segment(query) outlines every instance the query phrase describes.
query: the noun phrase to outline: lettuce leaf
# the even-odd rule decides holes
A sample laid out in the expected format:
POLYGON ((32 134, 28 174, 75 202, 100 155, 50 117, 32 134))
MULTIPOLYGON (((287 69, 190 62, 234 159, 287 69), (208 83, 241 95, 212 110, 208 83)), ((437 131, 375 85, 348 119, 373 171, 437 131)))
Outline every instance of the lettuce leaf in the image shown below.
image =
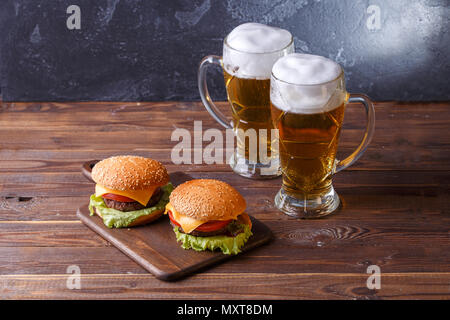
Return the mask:
POLYGON ((163 192, 160 200, 155 206, 134 211, 124 212, 115 209, 109 208, 105 205, 102 197, 97 197, 94 193, 90 198, 89 211, 90 209, 91 216, 95 214, 94 206, 102 216, 104 224, 109 228, 120 228, 129 226, 133 221, 140 217, 144 215, 150 215, 160 210, 164 210, 166 205, 169 201, 169 196, 173 189, 172 183, 169 183, 161 188, 163 192))
POLYGON ((242 248, 252 234, 249 226, 242 224, 243 231, 234 237, 223 235, 214 236, 208 237, 198 237, 183 233, 179 231, 177 227, 173 229, 175 233, 177 241, 182 243, 182 248, 187 249, 193 249, 197 251, 202 251, 209 250, 214 251, 215 249, 219 249, 225 254, 236 254, 240 253, 242 248))

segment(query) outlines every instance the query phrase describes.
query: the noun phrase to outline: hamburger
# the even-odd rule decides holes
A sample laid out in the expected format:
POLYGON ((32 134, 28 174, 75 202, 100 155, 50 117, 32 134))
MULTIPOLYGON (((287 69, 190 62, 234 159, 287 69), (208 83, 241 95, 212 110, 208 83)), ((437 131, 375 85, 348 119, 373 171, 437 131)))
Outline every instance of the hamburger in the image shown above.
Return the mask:
POLYGON ((244 245, 252 234, 251 230, 252 224, 248 215, 244 212, 246 208, 246 202, 239 192, 225 182, 209 179, 199 179, 185 182, 174 189, 170 196, 165 212, 169 217, 177 240, 184 249, 193 249, 197 251, 214 250, 219 249, 225 254, 238 254, 244 245))
POLYGON ((115 156, 103 160, 97 163, 92 170, 92 179, 96 182, 95 193, 91 196, 90 201, 89 208, 91 215, 96 214, 102 218, 105 225, 110 228, 130 227, 149 223, 159 218, 164 212, 165 207, 169 200, 169 196, 173 188, 169 180, 169 176, 165 167, 159 162, 152 159, 136 156, 115 156))

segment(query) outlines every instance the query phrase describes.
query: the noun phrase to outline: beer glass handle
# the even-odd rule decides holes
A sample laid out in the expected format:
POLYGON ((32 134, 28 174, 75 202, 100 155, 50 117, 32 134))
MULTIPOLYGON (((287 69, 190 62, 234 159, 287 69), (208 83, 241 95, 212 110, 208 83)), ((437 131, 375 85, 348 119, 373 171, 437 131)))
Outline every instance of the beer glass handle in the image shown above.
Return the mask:
POLYGON ((362 94, 350 94, 349 102, 356 102, 360 103, 365 107, 367 119, 367 126, 362 140, 360 144, 354 152, 349 156, 343 160, 337 162, 335 172, 338 172, 348 167, 361 157, 367 148, 372 138, 374 132, 375 124, 375 113, 374 109, 373 104, 368 97, 362 94))
POLYGON ((200 64, 198 72, 198 85, 201 99, 205 107, 212 117, 224 127, 227 128, 232 128, 231 124, 223 114, 217 107, 212 100, 209 94, 207 86, 206 77, 207 66, 210 64, 214 64, 218 65, 222 67, 222 59, 220 56, 210 55, 203 58, 200 64))

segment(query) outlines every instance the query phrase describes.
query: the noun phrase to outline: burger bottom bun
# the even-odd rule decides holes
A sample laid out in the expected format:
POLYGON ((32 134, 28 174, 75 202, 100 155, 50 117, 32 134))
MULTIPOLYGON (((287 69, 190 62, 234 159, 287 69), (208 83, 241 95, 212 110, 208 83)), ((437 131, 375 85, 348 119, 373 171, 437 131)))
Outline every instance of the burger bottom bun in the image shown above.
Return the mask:
MULTIPOLYGON (((145 215, 141 216, 128 225, 128 227, 132 227, 146 224, 150 223, 156 220, 162 216, 164 212, 164 209, 156 211, 149 215, 145 215)), ((94 206, 95 212, 99 217, 103 218, 101 214, 99 213, 95 207, 94 206)))

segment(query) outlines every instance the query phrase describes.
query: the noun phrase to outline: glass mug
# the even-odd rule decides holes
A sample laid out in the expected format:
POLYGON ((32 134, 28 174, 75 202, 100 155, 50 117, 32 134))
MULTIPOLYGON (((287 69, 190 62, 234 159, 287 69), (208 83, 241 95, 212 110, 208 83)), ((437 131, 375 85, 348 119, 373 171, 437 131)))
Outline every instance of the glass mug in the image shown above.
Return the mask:
POLYGON ((299 218, 316 218, 328 215, 337 209, 340 203, 339 198, 332 185, 332 175, 352 165, 365 151, 373 135, 375 123, 375 114, 373 105, 369 98, 361 94, 350 94, 346 92, 343 68, 338 65, 340 72, 339 76, 333 80, 323 83, 308 85, 301 85, 288 82, 277 78, 272 71, 271 82, 271 109, 274 126, 278 129, 279 141, 279 150, 282 174, 282 186, 275 198, 275 206, 287 215, 299 218), (365 108, 367 119, 367 125, 362 141, 353 153, 343 160, 336 160, 336 154, 346 106, 350 102, 361 103, 365 108), (295 110, 295 100, 299 101, 309 95, 316 96, 326 95, 325 104, 318 110, 299 109, 295 110), (289 100, 294 108, 279 107, 289 100))
POLYGON ((237 145, 229 163, 234 172, 242 176, 255 179, 267 179, 281 176, 278 153, 272 151, 271 142, 276 138, 272 134, 274 128, 270 108, 270 77, 273 64, 281 57, 294 51, 294 45, 292 35, 289 44, 274 51, 255 53, 238 50, 231 47, 227 42, 228 36, 224 39, 223 50, 223 57, 212 55, 204 57, 200 64, 198 74, 198 84, 201 99, 205 107, 214 119, 227 129, 233 129, 237 141, 237 145), (209 94, 206 82, 206 72, 209 64, 219 65, 223 70, 228 100, 231 106, 232 121, 228 120, 213 102, 209 94), (252 136, 255 143, 253 148, 250 144, 252 136), (252 74, 252 70, 258 70, 257 74, 252 74))

